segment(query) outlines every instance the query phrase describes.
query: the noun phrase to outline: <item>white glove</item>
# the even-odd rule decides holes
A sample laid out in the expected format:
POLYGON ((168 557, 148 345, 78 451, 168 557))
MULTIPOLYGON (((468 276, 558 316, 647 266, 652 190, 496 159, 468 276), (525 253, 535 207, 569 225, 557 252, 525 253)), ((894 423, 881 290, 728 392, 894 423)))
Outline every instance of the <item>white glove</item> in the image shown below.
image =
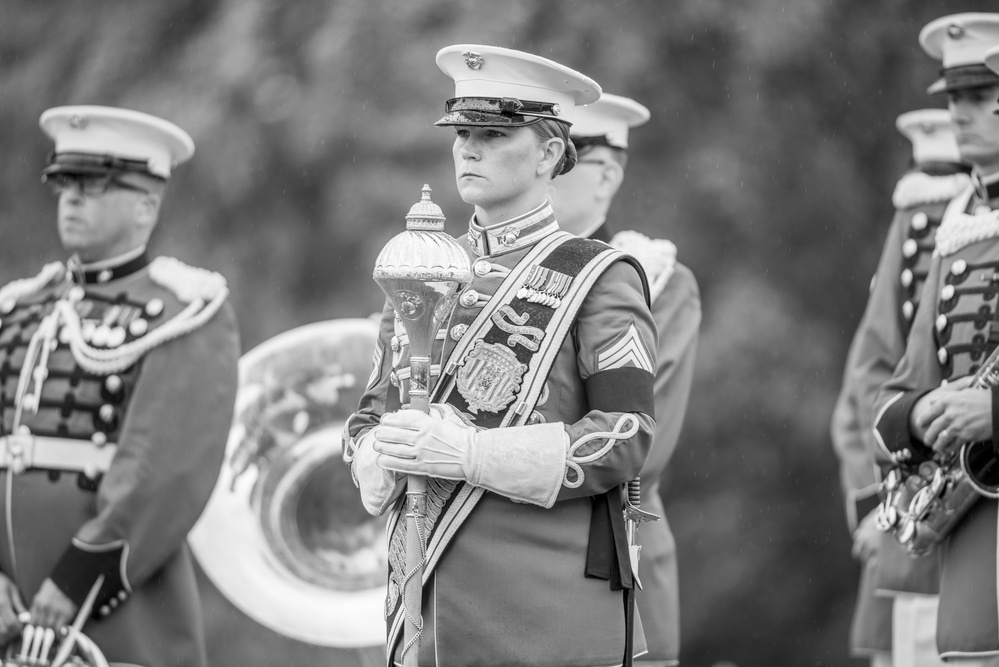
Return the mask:
POLYGON ((379 453, 377 464, 387 471, 422 474, 436 477, 466 481, 517 501, 552 507, 564 480, 569 437, 562 424, 556 423, 498 429, 478 430, 464 423, 448 405, 433 405, 433 416, 411 410, 406 410, 382 417, 380 425, 374 429, 374 450, 379 453))
POLYGON ((472 448, 476 429, 461 422, 450 420, 439 406, 435 406, 433 415, 409 409, 383 416, 374 431, 373 449, 379 453, 377 464, 384 469, 398 473, 412 473, 456 480, 468 480, 471 467, 472 448))
POLYGON ((359 489, 363 506, 372 515, 379 516, 388 508, 405 488, 404 476, 382 468, 377 463, 378 453, 373 449, 374 437, 374 429, 370 429, 357 442, 352 465, 355 480, 359 489))

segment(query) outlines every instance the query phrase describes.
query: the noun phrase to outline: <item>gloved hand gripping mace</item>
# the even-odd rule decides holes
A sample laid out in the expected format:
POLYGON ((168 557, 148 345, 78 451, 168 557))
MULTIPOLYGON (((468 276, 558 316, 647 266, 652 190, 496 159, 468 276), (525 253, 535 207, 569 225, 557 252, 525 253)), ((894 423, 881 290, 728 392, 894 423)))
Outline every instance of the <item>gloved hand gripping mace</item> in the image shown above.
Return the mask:
MULTIPOLYGON (((406 230, 389 241, 376 259, 373 277, 385 294, 405 327, 409 339, 410 361, 409 408, 429 413, 429 395, 432 385, 430 354, 437 331, 454 306, 458 292, 470 283, 472 274, 468 255, 456 240, 443 231, 445 219, 441 209, 430 200, 430 186, 423 185, 421 200, 412 207, 406 218, 406 230)), ((422 582, 426 549, 424 531, 427 497, 425 475, 408 474, 405 504, 406 526, 406 571, 403 583, 402 608, 405 618, 403 657, 404 667, 417 667, 422 625, 422 582)))

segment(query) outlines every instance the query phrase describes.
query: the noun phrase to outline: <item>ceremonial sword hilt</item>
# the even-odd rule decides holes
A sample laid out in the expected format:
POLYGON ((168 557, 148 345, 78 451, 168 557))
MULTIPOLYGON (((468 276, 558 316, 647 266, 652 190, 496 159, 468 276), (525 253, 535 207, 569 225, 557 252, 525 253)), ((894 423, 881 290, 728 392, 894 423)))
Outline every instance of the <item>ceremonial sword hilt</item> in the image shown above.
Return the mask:
POLYGON ((634 580, 638 588, 643 588, 638 573, 638 568, 641 550, 641 546, 638 542, 638 528, 640 523, 658 521, 661 517, 653 513, 641 509, 640 486, 640 478, 637 477, 627 483, 623 509, 623 513, 626 524, 626 529, 628 540, 630 562, 634 580))

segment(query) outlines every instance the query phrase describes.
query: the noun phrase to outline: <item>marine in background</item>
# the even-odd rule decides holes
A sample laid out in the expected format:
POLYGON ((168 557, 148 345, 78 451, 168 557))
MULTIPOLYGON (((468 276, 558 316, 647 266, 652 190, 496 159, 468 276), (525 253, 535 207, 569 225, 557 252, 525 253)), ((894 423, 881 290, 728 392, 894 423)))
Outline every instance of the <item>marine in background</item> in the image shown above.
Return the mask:
POLYGON ((638 535, 642 548, 638 574, 643 587, 635 594, 650 651, 635 662, 648 667, 678 664, 680 652, 680 617, 676 544, 665 515, 660 492, 662 475, 677 445, 691 389, 701 313, 700 297, 696 280, 690 269, 676 260, 677 246, 665 239, 652 239, 639 232, 627 229, 633 222, 611 223, 606 216, 622 184, 628 159, 630 130, 649 121, 650 111, 630 98, 604 93, 597 102, 566 110, 566 117, 573 123, 569 133, 579 155, 576 167, 556 181, 553 204, 560 228, 579 236, 601 240, 639 259, 651 285, 651 310, 658 330, 657 363, 654 394, 656 425, 653 448, 641 472, 641 507, 660 516, 662 520, 643 524, 638 535))
POLYGON ((157 223, 171 169, 191 158, 195 147, 188 134, 172 123, 138 111, 98 106, 68 106, 43 112, 39 125, 56 145, 41 178, 58 199, 58 231, 68 261, 48 263, 36 276, 12 282, 0 289, 0 418, 0 522, 0 633, 7 642, 19 636, 25 623, 38 634, 77 622, 112 664, 198 667, 206 663, 195 574, 185 539, 213 490, 225 449, 237 385, 238 332, 224 277, 168 257, 152 258, 146 246, 157 223))
MULTIPOLYGON (((997 344, 999 293, 995 280, 999 263, 999 116, 995 115, 999 93, 999 77, 984 64, 985 53, 999 45, 999 14, 969 13, 943 17, 926 25, 918 39, 927 54, 943 63, 942 77, 929 88, 930 94, 945 93, 962 159, 973 166, 970 185, 950 202, 936 236, 936 246, 902 361, 877 396, 875 434, 879 458, 891 464, 916 466, 936 452, 950 451, 968 442, 994 442, 994 392, 970 387, 970 379, 997 344)), ((999 612, 997 578, 997 501, 982 497, 935 548, 939 552, 941 570, 936 641, 939 653, 950 665, 993 665, 999 653, 999 612)))
POLYGON ((851 654, 869 657, 874 667, 894 665, 940 665, 935 644, 936 595, 939 575, 936 556, 914 559, 906 554, 893 535, 880 532, 875 525, 878 482, 881 476, 874 458, 873 425, 873 400, 878 387, 889 377, 902 356, 935 244, 934 239, 947 203, 969 185, 968 167, 961 162, 949 112, 943 109, 924 109, 901 114, 896 121, 897 130, 912 143, 911 168, 898 180, 892 199, 895 209, 863 316, 852 341, 831 425, 832 442, 840 461, 840 473, 848 527, 854 538, 853 553, 863 567, 850 636, 851 654))

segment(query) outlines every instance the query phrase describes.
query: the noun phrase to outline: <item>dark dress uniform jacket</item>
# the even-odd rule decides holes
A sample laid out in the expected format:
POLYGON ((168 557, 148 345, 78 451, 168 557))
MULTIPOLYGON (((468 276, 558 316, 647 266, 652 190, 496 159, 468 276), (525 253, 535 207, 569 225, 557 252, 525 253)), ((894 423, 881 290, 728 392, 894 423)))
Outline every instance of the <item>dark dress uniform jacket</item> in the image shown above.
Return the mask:
MULTIPOLYGON (((649 239, 631 232, 622 232, 609 239, 610 245, 635 256, 643 264, 651 287, 651 309, 658 333, 657 365, 655 385, 656 432, 652 450, 641 472, 641 507, 661 517, 660 521, 643 523, 639 531, 639 541, 642 546, 639 575, 643 587, 635 594, 650 653, 644 659, 678 663, 680 651, 680 624, 679 581, 676 545, 660 495, 661 481, 666 467, 676 448, 687 408, 693 377, 701 313, 700 295, 695 277, 689 268, 676 261, 676 247, 667 241, 649 239)), ((590 237, 604 240, 605 224, 590 237)))
MULTIPOLYGON (((996 315, 999 298, 999 225, 995 212, 988 209, 999 206, 999 188, 991 186, 986 202, 969 188, 951 202, 937 235, 937 245, 922 294, 922 304, 917 312, 902 362, 878 394, 875 433, 881 455, 888 460, 907 460, 912 464, 932 453, 909 433, 909 416, 915 401, 944 381, 973 374, 998 341, 996 315)), ((999 606, 997 602, 997 502, 983 497, 940 544, 941 568, 937 645, 942 657, 999 653, 999 606)))
MULTIPOLYGON (((621 590, 611 590, 608 580, 585 576, 595 501, 638 474, 651 448, 654 428, 652 392, 656 344, 655 327, 645 299, 639 270, 628 262, 616 261, 596 280, 559 350, 541 399, 528 423, 550 428, 560 422, 570 442, 565 474, 551 507, 517 501, 487 490, 436 560, 424 589, 423 616, 425 627, 420 652, 420 665, 501 666, 523 664, 574 667, 620 665, 624 653, 624 617, 621 590), (634 433, 626 437, 618 428, 623 419, 634 423, 634 433), (591 450, 584 443, 613 443, 613 447, 591 450)), ((474 279, 440 333, 431 358, 446 367, 452 350, 484 303, 499 289, 510 270, 537 243, 559 231, 547 205, 494 231, 472 226, 471 235, 462 238, 473 262, 474 279)), ((392 382, 406 366, 405 341, 389 307, 383 317, 374 370, 369 388, 347 426, 348 448, 384 414, 400 408, 400 393, 392 382)), ((389 655, 401 664, 401 646, 393 640, 389 655)), ((639 625, 636 634, 636 653, 644 653, 644 638, 639 625)), ((389 610, 399 604, 390 579, 389 610)), ((620 501, 611 511, 620 512, 620 501)))
MULTIPOLYGON (((877 503, 878 463, 874 458, 873 427, 873 408, 878 388, 889 378, 905 351, 905 346, 935 245, 935 235, 948 202, 969 186, 969 177, 962 173, 942 173, 943 165, 934 165, 925 171, 918 168, 901 177, 892 200, 896 207, 871 288, 867 305, 850 347, 842 385, 831 423, 832 442, 840 461, 840 480, 846 502, 847 525, 852 532, 877 503)), ((881 537, 878 558, 865 562, 851 632, 851 652, 864 656, 875 650, 891 651, 892 593, 935 594, 939 585, 936 555, 916 560, 907 555, 892 534, 881 537)))
POLYGON ((47 577, 79 605, 103 575, 91 617, 82 628, 111 662, 152 667, 161 665, 198 666, 206 663, 199 604, 192 561, 185 539, 212 492, 224 453, 235 397, 239 343, 236 324, 222 276, 161 257, 148 264, 144 257, 123 266, 69 277, 60 264, 51 265, 36 279, 9 284, 0 294, 0 404, 5 442, 15 427, 42 441, 70 446, 69 459, 43 460, 19 473, 11 470, 9 457, 0 477, 6 491, 0 499, 4 528, 0 533, 0 569, 15 582, 28 604, 47 577), (58 311, 66 313, 43 346, 48 348, 46 360, 28 353, 33 341, 58 311), (16 394, 25 359, 35 368, 47 367, 41 387, 30 383, 26 397, 16 394), (90 353, 78 355, 70 347, 83 343, 90 353), (123 352, 139 353, 119 362, 123 352), (29 408, 37 394, 37 413, 29 408))

